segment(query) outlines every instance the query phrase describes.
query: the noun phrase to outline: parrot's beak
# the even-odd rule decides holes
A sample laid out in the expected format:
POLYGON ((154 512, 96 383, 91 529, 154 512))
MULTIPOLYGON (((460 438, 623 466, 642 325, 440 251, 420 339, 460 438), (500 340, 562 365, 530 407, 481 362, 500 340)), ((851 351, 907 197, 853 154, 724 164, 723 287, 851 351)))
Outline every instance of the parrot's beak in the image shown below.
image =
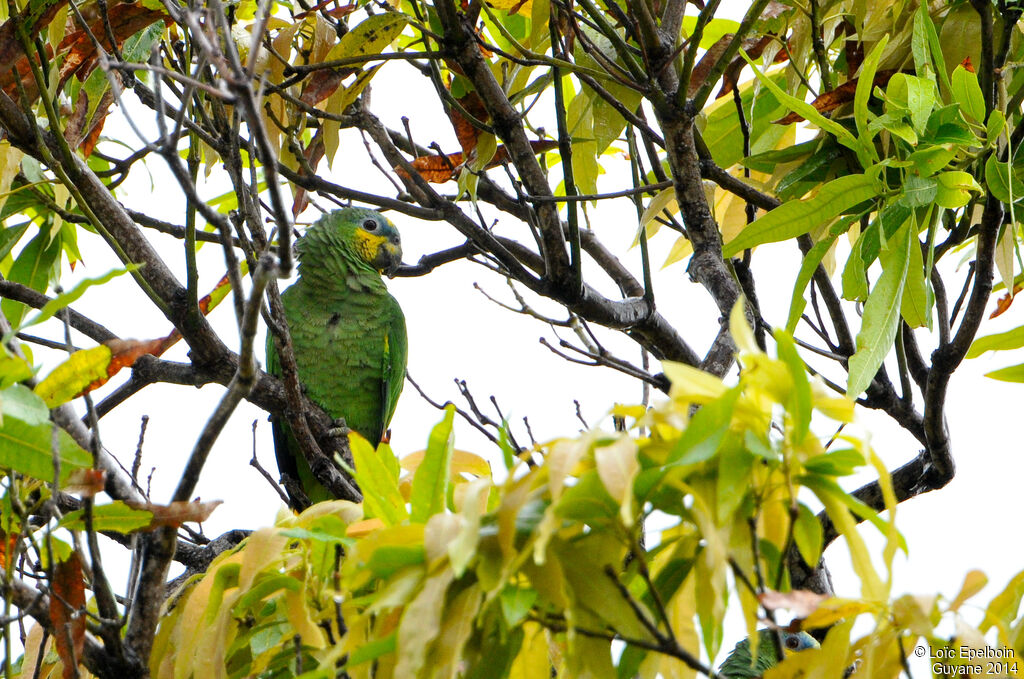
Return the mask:
POLYGON ((399 240, 396 238, 391 240, 386 241, 380 245, 374 264, 379 271, 391 278, 402 264, 402 248, 399 240))

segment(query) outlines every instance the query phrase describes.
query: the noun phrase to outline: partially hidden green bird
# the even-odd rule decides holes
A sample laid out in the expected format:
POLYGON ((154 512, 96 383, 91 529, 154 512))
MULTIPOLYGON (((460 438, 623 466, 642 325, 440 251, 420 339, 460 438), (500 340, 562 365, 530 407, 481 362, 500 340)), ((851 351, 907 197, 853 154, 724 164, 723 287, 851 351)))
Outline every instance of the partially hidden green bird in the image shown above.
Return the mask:
MULTIPOLYGON (((759 639, 756 660, 751 657, 750 639, 746 638, 739 642, 729 654, 719 668, 718 675, 732 679, 751 679, 760 677, 769 669, 777 664, 776 648, 772 638, 773 632, 768 629, 762 629, 758 631, 759 639)), ((819 647, 819 643, 806 632, 802 631, 798 633, 782 632, 782 646, 784 655, 819 647)))
MULTIPOLYGON (((393 274, 402 262, 401 237, 392 223, 381 214, 370 209, 351 207, 328 213, 315 222, 296 243, 299 277, 281 296, 293 344, 299 379, 308 397, 335 419, 343 418, 346 426, 376 446, 381 440, 393 416, 405 379, 408 347, 404 315, 397 301, 387 290, 381 274, 393 274)), ((312 503, 333 499, 328 490, 315 479, 288 425, 275 417, 272 424, 279 471, 297 481, 312 503)), ((267 371, 273 375, 281 375, 280 359, 269 332, 267 340, 267 371)))

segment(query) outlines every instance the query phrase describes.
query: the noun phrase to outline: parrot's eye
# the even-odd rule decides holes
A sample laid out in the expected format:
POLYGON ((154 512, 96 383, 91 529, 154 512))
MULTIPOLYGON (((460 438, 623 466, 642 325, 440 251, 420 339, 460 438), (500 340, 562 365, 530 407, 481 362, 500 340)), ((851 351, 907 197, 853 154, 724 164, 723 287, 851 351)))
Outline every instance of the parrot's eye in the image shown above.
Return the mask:
POLYGON ((799 637, 794 635, 788 636, 785 640, 785 645, 788 649, 793 650, 798 650, 800 646, 800 641, 799 637))
POLYGON ((368 219, 363 222, 363 226, 364 230, 371 232, 376 230, 378 228, 378 224, 374 219, 368 219))

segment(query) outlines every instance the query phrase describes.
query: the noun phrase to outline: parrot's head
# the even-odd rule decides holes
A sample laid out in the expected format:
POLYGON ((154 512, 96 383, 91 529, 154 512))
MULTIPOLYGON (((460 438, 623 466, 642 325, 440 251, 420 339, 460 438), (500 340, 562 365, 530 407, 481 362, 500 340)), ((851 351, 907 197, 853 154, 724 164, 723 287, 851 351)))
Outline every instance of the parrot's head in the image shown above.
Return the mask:
POLYGON ((797 652, 806 650, 810 648, 820 648, 820 643, 806 632, 802 631, 798 633, 785 632, 782 637, 783 649, 786 655, 797 652))
MULTIPOLYGON (((381 213, 367 208, 349 207, 329 213, 316 222, 307 232, 307 237, 313 229, 320 231, 331 240, 342 245, 349 253, 379 272, 391 277, 402 263, 402 251, 400 235, 395 226, 381 213)), ((300 244, 300 258, 303 250, 300 244)))

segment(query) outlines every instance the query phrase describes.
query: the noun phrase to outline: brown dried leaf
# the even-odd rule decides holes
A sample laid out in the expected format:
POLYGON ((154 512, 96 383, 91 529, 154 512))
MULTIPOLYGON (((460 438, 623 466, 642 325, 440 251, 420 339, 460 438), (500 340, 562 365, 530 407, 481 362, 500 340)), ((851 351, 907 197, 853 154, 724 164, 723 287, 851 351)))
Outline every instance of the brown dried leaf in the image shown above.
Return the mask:
POLYGON ((1021 284, 1014 285, 1013 292, 1004 294, 997 302, 996 309, 991 314, 989 318, 995 318, 1004 313, 1010 308, 1017 293, 1024 289, 1021 284))
MULTIPOLYGON (((305 159, 308 167, 315 169, 320 161, 325 156, 325 146, 323 142, 323 134, 319 130, 302 154, 305 159)), ((296 187, 294 197, 292 209, 293 217, 297 217, 309 205, 309 199, 307 191, 300 187, 296 187)), ((305 176, 306 172, 303 166, 300 170, 300 175, 305 176)))
POLYGON ((758 596, 759 601, 764 608, 769 610, 786 609, 790 611, 795 618, 805 618, 815 611, 823 601, 829 599, 828 595, 820 594, 807 590, 795 590, 788 592, 780 592, 772 590, 768 590, 758 596))
MULTIPOLYGON (((442 183, 454 179, 463 161, 463 153, 452 153, 445 156, 432 155, 418 157, 409 163, 414 167, 424 179, 432 183, 442 183)), ((503 145, 497 148, 493 157, 484 169, 490 169, 500 165, 508 160, 507 148, 503 145)), ((557 142, 550 140, 535 140, 530 142, 533 151, 537 154, 546 152, 557 147, 557 142)), ((397 168, 396 172, 400 177, 408 178, 408 174, 401 168, 397 168)))
POLYGON ((104 470, 88 468, 89 469, 77 469, 71 472, 66 483, 65 492, 91 497, 103 491, 105 486, 106 474, 104 470))
MULTIPOLYGON (((463 160, 463 153, 454 153, 444 156, 431 155, 417 157, 409 164, 427 181, 433 183, 443 183, 454 178, 463 160)), ((408 178, 408 173, 402 168, 398 168, 397 172, 401 177, 408 178)))
POLYGON ((68 679, 77 676, 76 668, 83 656, 86 625, 84 610, 86 601, 81 562, 76 551, 72 552, 69 558, 56 564, 54 568, 51 590, 49 615, 52 626, 57 651, 63 666, 63 678, 68 679))
MULTIPOLYGON (((106 50, 111 50, 102 18, 97 16, 91 23, 89 32, 76 25, 77 30, 67 34, 58 47, 57 53, 65 56, 60 69, 60 81, 62 85, 73 74, 83 81, 95 66, 98 54, 93 40, 97 38, 106 50)), ((167 17, 166 12, 146 7, 141 3, 120 2, 109 6, 108 16, 115 40, 120 45, 123 41, 159 20, 167 17)))
POLYGON ((8 560, 8 555, 16 555, 18 539, 19 535, 16 533, 8 534, 0 528, 0 568, 6 569, 8 560))
POLYGON ((967 56, 961 63, 964 69, 971 73, 977 73, 972 63, 970 56, 967 56))
MULTIPOLYGON (((811 103, 818 112, 825 113, 832 111, 842 105, 853 101, 859 79, 855 78, 844 83, 831 91, 821 94, 811 103)), ((884 87, 898 70, 887 70, 877 72, 873 81, 873 87, 884 87)), ((798 122, 805 119, 795 112, 791 112, 785 116, 773 122, 782 125, 798 122)))
POLYGON ((173 502, 168 505, 160 505, 149 503, 126 503, 132 508, 150 512, 153 516, 151 523, 144 530, 153 530, 160 527, 178 527, 182 524, 188 522, 203 523, 223 501, 215 500, 204 502, 199 501, 189 502, 173 502))
MULTIPOLYGON (((735 36, 731 33, 724 35, 709 48, 694 67, 691 76, 688 88, 687 96, 693 96, 707 78, 715 65, 723 55, 735 36)), ((742 42, 741 47, 751 59, 759 58, 767 46, 776 38, 769 35, 747 38, 742 42)), ((727 71, 730 75, 725 81, 721 90, 717 96, 721 97, 731 92, 739 72, 747 62, 737 57, 730 64, 727 71)), ((782 49, 777 54, 773 63, 789 59, 788 50, 782 49)))

